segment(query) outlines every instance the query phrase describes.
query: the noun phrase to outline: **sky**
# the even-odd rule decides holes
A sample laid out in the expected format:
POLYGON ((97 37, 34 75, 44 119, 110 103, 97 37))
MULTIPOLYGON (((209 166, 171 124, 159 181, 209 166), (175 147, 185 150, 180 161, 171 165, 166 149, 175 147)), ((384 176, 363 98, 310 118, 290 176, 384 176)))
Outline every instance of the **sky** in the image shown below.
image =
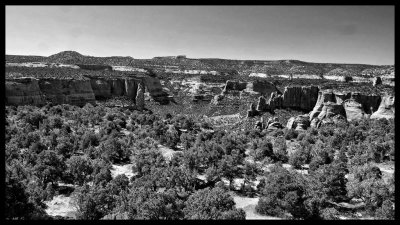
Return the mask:
POLYGON ((134 58, 144 59, 161 56, 185 55, 189 58, 214 58, 260 60, 300 60, 309 62, 336 63, 355 63, 379 65, 394 65, 394 6, 6 6, 6 54, 47 56, 68 50, 76 51, 84 55, 99 56, 130 56, 134 58))

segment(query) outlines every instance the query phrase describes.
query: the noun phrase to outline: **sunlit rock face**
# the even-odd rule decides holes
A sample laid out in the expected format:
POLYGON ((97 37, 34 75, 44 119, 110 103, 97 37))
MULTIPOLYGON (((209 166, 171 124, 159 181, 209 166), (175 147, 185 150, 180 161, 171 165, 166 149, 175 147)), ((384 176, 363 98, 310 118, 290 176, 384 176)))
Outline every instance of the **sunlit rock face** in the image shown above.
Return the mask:
POLYGON ((346 112, 346 116, 348 121, 356 120, 360 120, 368 117, 364 110, 363 109, 362 104, 353 99, 346 99, 344 103, 344 108, 346 112))
POLYGON ((377 111, 372 114, 370 118, 373 119, 378 119, 383 118, 390 119, 395 117, 395 97, 390 95, 385 95, 382 99, 382 100, 379 107, 377 111))
POLYGON ((7 79, 5 83, 6 93, 6 104, 11 105, 24 105, 28 104, 37 105, 41 105, 45 103, 43 96, 40 90, 39 84, 39 80, 35 78, 29 77, 25 77, 23 78, 7 79))
POLYGON ((303 114, 305 115, 301 115, 294 117, 292 117, 288 120, 287 125, 286 127, 289 129, 301 130, 305 130, 310 126, 310 122, 308 116, 308 114, 303 114))

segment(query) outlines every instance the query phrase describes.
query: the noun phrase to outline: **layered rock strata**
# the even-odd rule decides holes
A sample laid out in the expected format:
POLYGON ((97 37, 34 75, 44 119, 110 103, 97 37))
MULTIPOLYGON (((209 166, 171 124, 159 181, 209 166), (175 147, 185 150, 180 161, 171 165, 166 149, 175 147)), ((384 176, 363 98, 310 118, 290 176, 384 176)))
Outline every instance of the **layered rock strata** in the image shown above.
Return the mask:
POLYGON ((96 99, 98 100, 121 96, 125 96, 132 100, 140 109, 144 109, 144 100, 145 90, 156 101, 160 101, 164 103, 169 101, 169 99, 165 100, 165 93, 162 89, 158 79, 156 78, 146 79, 146 77, 120 77, 116 78, 94 77, 87 77, 84 79, 70 79, 48 78, 42 78, 38 79, 30 77, 7 79, 6 84, 6 104, 11 105, 23 105, 27 104, 38 105, 42 105, 47 102, 51 102, 55 104, 70 104, 82 106, 88 103, 94 103, 96 99))
POLYGON ((395 100, 394 96, 386 95, 382 98, 382 100, 377 111, 372 114, 370 118, 373 119, 379 119, 383 118, 390 119, 395 117, 395 100))
POLYGON ((45 101, 43 95, 40 90, 39 84, 39 80, 35 78, 27 77, 22 78, 8 79, 5 84, 6 92, 6 105, 22 105, 26 104, 39 105, 45 104, 45 101))

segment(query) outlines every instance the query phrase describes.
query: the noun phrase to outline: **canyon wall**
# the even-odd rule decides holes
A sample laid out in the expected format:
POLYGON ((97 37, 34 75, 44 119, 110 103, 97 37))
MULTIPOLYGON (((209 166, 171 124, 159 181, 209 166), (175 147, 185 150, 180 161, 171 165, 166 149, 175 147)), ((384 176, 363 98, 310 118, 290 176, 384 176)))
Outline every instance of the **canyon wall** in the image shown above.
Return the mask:
POLYGON ((155 101, 160 101, 163 103, 170 102, 162 88, 158 78, 134 77, 117 78, 89 77, 86 79, 70 79, 44 78, 38 79, 30 77, 21 78, 7 79, 6 84, 6 104, 11 105, 26 105, 24 104, 41 105, 46 104, 46 102, 51 102, 55 104, 70 104, 83 106, 87 103, 95 103, 95 100, 107 99, 120 96, 125 96, 134 101, 139 109, 144 109, 144 94, 146 90, 155 101))
POLYGON ((87 103, 95 103, 95 96, 91 87, 90 80, 63 79, 49 78, 44 79, 39 79, 39 86, 41 91, 45 97, 45 100, 57 104, 69 104, 81 106, 85 105, 87 103))
POLYGON ((5 84, 6 92, 5 98, 6 105, 21 105, 25 104, 40 105, 44 104, 45 100, 39 86, 39 80, 34 78, 28 77, 22 77, 24 78, 7 79, 5 84))

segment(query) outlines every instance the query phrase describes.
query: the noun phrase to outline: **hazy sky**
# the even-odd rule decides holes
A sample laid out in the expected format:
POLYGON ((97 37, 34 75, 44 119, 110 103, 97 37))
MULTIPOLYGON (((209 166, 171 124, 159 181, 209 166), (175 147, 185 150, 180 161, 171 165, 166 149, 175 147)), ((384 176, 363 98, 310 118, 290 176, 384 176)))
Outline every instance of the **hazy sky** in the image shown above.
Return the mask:
POLYGON ((382 64, 394 64, 394 6, 6 6, 6 54, 42 55, 47 56, 66 50, 74 50, 84 55, 101 56, 131 56, 135 58, 151 58, 155 56, 163 56, 183 54, 190 58, 215 58, 264 60, 293 59, 314 62, 382 64))

